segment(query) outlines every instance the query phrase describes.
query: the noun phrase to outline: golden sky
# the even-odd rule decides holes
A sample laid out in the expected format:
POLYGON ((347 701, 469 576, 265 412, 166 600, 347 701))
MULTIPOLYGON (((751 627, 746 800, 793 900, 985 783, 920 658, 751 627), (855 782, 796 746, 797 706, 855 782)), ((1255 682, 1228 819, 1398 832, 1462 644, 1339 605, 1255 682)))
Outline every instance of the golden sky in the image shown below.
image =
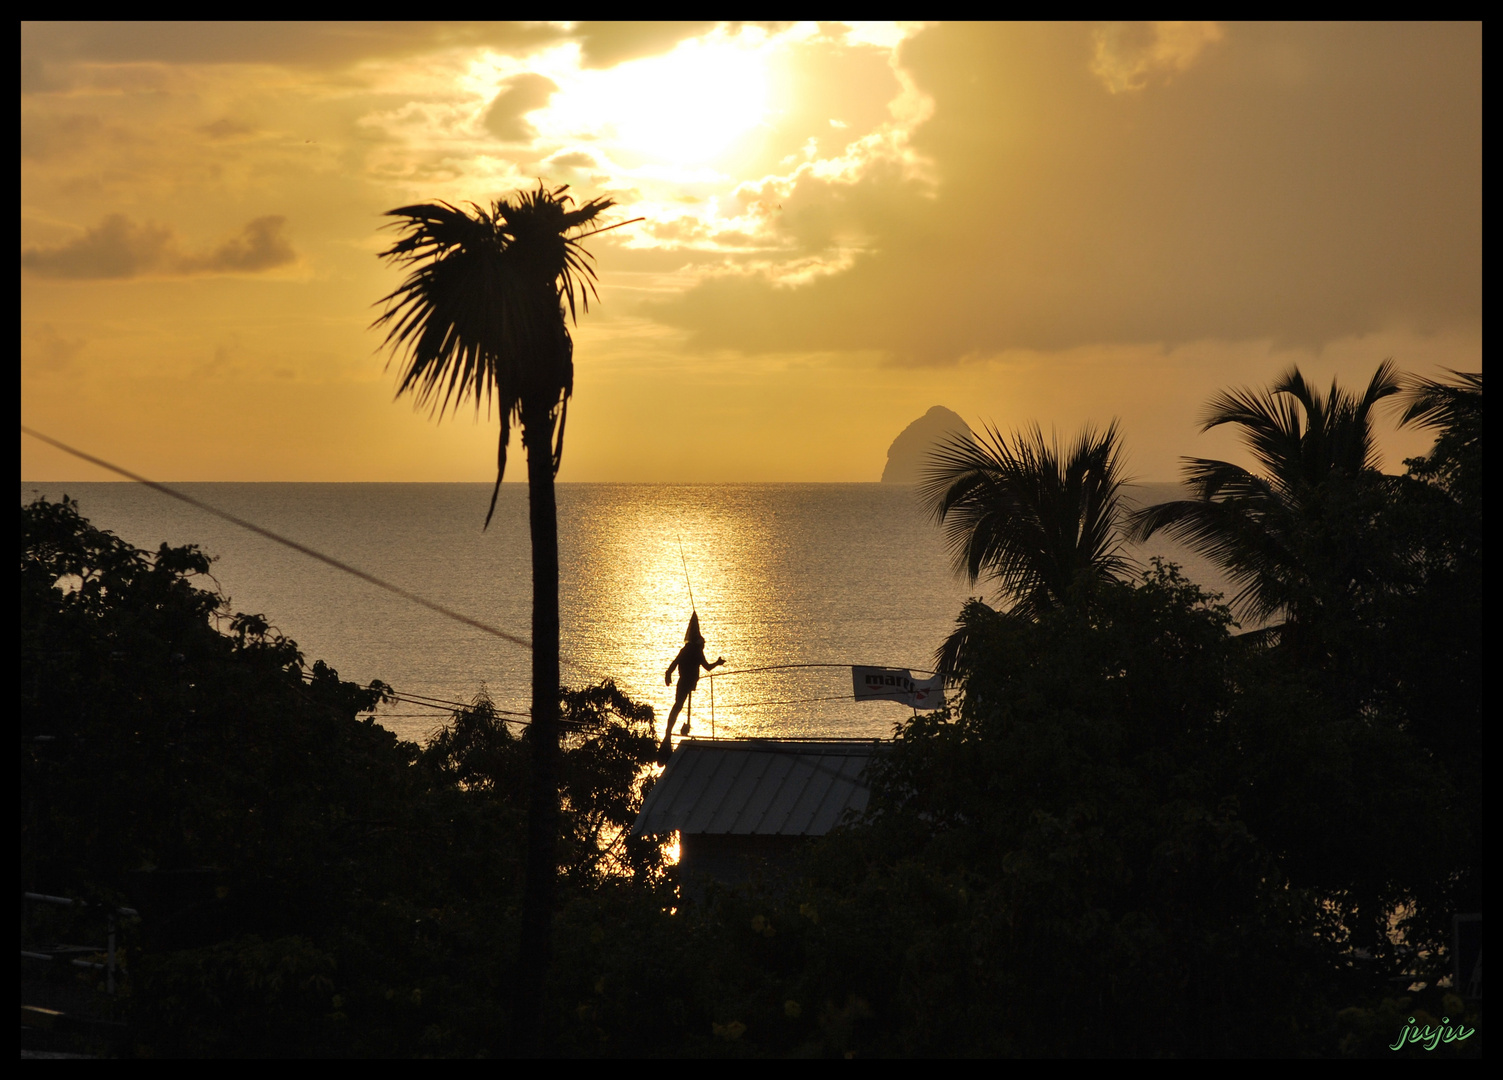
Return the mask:
MULTIPOLYGON (((1223 386, 1266 384, 1293 362, 1318 379, 1363 384, 1384 357, 1417 374, 1481 367, 1481 27, 1476 25, 994 24, 65 24, 23 24, 21 122, 21 413, 24 424, 164 480, 483 481, 493 477, 495 420, 466 413, 439 423, 400 400, 371 320, 400 275, 379 261, 384 210, 424 200, 486 201, 541 179, 617 199, 620 216, 647 220, 594 239, 601 298, 576 329, 576 381, 561 481, 875 481, 892 438, 934 404, 1006 430, 1035 422, 1064 434, 1120 417, 1133 474, 1171 480, 1182 455, 1237 457, 1231 432, 1198 433, 1203 403, 1223 386)), ((21 478, 40 482, 107 477, 23 436, 21 478)), ((1429 443, 1382 420, 1387 468, 1429 443)))

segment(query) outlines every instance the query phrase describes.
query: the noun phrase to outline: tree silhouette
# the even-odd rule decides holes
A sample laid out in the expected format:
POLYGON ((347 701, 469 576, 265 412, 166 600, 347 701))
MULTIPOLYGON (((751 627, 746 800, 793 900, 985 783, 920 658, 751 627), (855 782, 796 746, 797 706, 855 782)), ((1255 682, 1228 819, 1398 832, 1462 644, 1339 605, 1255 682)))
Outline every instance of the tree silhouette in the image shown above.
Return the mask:
MULTIPOLYGON (((1056 441, 1046 441, 1037 425, 1009 440, 988 426, 979 436, 954 436, 932 450, 918 493, 944 531, 955 571, 973 583, 985 575, 996 580, 1013 613, 1030 619, 1064 601, 1073 588, 1088 579, 1113 576, 1131 568, 1121 553, 1117 523, 1120 491, 1124 483, 1116 421, 1100 434, 1087 426, 1066 453, 1056 441)), ((985 604, 968 604, 958 627, 939 651, 940 669, 951 672, 972 626, 993 616, 985 604)))
POLYGON ((1407 462, 1417 477, 1434 482, 1480 517, 1481 507, 1483 377, 1481 372, 1472 373, 1451 371, 1452 380, 1411 379, 1401 395, 1405 406, 1398 422, 1438 430, 1437 443, 1427 457, 1407 462))
POLYGON ((561 458, 568 402, 573 388, 572 342, 564 314, 577 319, 576 302, 587 310, 595 279, 590 257, 579 241, 603 229, 589 229, 614 202, 604 196, 576 205, 563 186, 551 190, 540 183, 537 189, 467 211, 442 202, 392 209, 400 238, 380 257, 411 271, 400 286, 381 300, 387 307, 373 325, 387 328, 385 344, 402 361, 398 396, 409 393, 439 416, 472 399, 477 410, 494 404, 501 419, 496 480, 485 521, 489 524, 504 473, 511 423, 520 422, 527 456, 533 581, 532 768, 515 1018, 524 1053, 532 1048, 547 966, 556 874, 559 819, 559 640, 557 523, 554 481, 561 458))
POLYGON ((1247 617, 1260 622, 1284 614, 1283 637, 1300 625, 1351 609, 1358 596, 1378 582, 1395 578, 1378 521, 1388 500, 1371 426, 1375 404, 1401 389, 1394 365, 1382 362, 1359 398, 1334 383, 1324 396, 1294 366, 1265 391, 1244 389, 1222 392, 1209 403, 1202 431, 1231 423, 1242 429, 1243 441, 1263 472, 1256 473, 1225 461, 1188 458, 1184 475, 1195 496, 1137 510, 1130 518, 1130 536, 1141 541, 1163 529, 1222 566, 1238 590, 1232 602, 1247 617))

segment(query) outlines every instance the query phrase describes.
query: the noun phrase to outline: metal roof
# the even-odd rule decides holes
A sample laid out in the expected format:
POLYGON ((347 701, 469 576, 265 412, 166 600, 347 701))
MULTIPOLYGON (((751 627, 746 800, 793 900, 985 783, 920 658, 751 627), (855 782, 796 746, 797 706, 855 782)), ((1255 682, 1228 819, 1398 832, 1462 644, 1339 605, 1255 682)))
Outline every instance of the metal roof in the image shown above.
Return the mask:
POLYGON ((883 744, 876 741, 690 740, 682 741, 646 799, 631 835, 663 835, 675 831, 688 834, 818 836, 828 833, 849 810, 859 812, 866 807, 871 793, 862 773, 883 744))

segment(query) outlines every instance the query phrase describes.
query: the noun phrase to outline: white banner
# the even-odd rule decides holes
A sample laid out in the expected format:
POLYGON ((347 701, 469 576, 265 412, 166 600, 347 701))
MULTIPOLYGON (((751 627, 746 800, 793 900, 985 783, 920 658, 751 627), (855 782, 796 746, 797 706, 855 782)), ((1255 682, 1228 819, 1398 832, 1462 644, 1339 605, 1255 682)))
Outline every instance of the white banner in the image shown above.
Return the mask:
POLYGON ((908 669, 895 669, 876 667, 852 666, 853 694, 856 701, 892 700, 920 709, 934 709, 944 706, 943 679, 939 676, 916 679, 908 669))

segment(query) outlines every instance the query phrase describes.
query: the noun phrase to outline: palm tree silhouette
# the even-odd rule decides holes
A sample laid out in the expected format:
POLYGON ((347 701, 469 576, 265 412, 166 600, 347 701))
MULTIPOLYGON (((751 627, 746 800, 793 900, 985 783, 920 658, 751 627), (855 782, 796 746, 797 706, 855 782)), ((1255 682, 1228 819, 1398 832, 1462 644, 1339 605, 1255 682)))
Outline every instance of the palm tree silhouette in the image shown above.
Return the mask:
POLYGON ((472 399, 477 410, 495 404, 501 420, 496 479, 485 520, 489 524, 504 473, 511 424, 519 421, 527 457, 533 582, 531 719, 532 766, 517 994, 517 1036, 532 1040, 547 967, 556 875, 559 816, 559 638, 557 521, 554 481, 561 458, 568 402, 573 388, 572 342, 564 314, 577 319, 576 302, 587 311, 595 280, 590 256, 579 243, 614 201, 603 197, 575 205, 563 186, 550 190, 540 183, 537 189, 467 211, 443 202, 402 207, 388 212, 400 237, 381 257, 411 271, 399 287, 380 301, 387 308, 372 326, 389 328, 384 344, 402 362, 398 396, 409 393, 439 417, 472 399))
POLYGON ((1134 511, 1129 520, 1129 536, 1140 541, 1163 529, 1222 566, 1238 590, 1232 601, 1245 617, 1263 622, 1283 613, 1285 621, 1281 636, 1325 614, 1349 610, 1357 594, 1388 571, 1377 521, 1387 496, 1372 429, 1373 409, 1380 400, 1398 392, 1401 384, 1390 360, 1378 366, 1360 398, 1332 383, 1329 393, 1322 396, 1294 366, 1264 392, 1245 389, 1222 392, 1208 404, 1202 431, 1232 423, 1242 429, 1243 441, 1262 470, 1261 475, 1225 461, 1188 458, 1184 473, 1195 498, 1168 502, 1134 511))
POLYGON ((1468 439, 1480 437, 1480 432, 1471 430, 1481 424, 1483 376, 1481 372, 1461 372, 1450 370, 1451 381, 1413 378, 1404 389, 1405 408, 1400 420, 1401 424, 1413 423, 1442 430, 1464 431, 1468 439))
MULTIPOLYGON (((1132 566, 1121 554, 1117 522, 1123 477, 1117 424, 1114 420, 1103 433, 1086 427, 1066 453, 1055 440, 1046 440, 1037 425, 1009 440, 989 426, 978 436, 957 435, 939 445, 931 452, 918 493, 944 531, 955 571, 973 583, 984 575, 996 580, 1013 613, 1029 619, 1066 600, 1079 583, 1121 574, 1132 566)), ((967 623, 986 615, 972 603, 956 632, 939 650, 940 667, 950 674, 963 648, 967 623)))
POLYGON ((1405 387, 1402 396, 1405 407, 1399 419, 1400 426, 1412 424, 1437 430, 1437 441, 1429 456, 1405 462, 1413 467, 1415 475, 1435 482, 1480 518, 1481 509, 1482 467, 1481 445, 1482 440, 1483 377, 1481 372, 1452 372, 1450 381, 1412 378, 1405 387))

